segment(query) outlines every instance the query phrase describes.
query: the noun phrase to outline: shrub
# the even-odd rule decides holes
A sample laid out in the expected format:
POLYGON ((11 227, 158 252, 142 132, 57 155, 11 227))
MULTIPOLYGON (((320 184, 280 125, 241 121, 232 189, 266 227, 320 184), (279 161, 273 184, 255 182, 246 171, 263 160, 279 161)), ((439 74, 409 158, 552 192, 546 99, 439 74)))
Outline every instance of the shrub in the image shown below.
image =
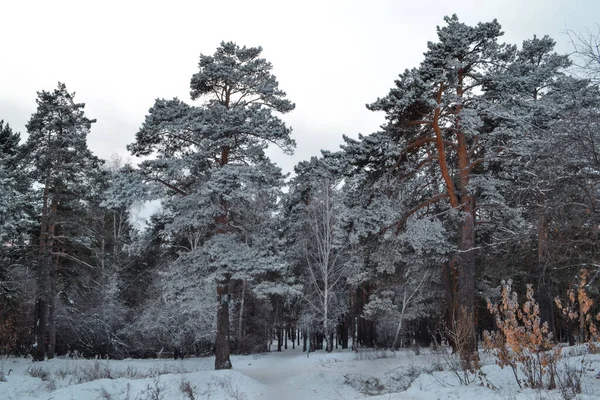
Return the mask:
POLYGON ((600 321, 600 313, 594 316, 592 315, 591 310, 594 304, 592 299, 588 296, 588 270, 582 269, 579 274, 578 281, 567 292, 568 301, 564 305, 559 297, 555 297, 555 303, 565 317, 572 321, 579 323, 579 341, 588 343, 590 351, 597 353, 600 349, 596 343, 600 337, 596 323, 598 321, 600 321))
POLYGON ((485 346, 494 352, 497 358, 496 363, 502 367, 509 366, 512 370, 518 385, 536 389, 545 387, 544 381, 547 376, 547 389, 555 389, 556 368, 557 362, 561 357, 561 348, 552 344, 552 335, 549 331, 547 323, 542 324, 539 315, 539 306, 533 296, 533 289, 531 285, 527 285, 526 300, 520 307, 517 294, 511 290, 512 281, 502 282, 502 292, 499 304, 492 304, 488 298, 488 309, 494 316, 498 330, 493 332, 484 331, 485 346), (519 378, 518 370, 523 374, 524 379, 519 378))
POLYGON ((26 373, 31 376, 37 378, 41 379, 43 381, 49 381, 51 377, 51 373, 47 370, 45 369, 41 366, 32 366, 27 369, 26 373))

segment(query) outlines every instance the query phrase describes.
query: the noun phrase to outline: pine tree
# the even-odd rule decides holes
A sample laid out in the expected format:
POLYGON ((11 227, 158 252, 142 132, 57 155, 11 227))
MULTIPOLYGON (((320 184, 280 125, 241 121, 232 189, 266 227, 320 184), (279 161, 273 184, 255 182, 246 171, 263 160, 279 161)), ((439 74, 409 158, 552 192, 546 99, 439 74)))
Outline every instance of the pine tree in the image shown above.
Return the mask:
MULTIPOLYGON (((455 15, 445 18, 446 26, 438 28, 438 42, 430 42, 424 60, 418 68, 405 71, 387 96, 368 106, 372 110, 386 112, 387 123, 380 135, 389 136, 394 147, 390 157, 374 168, 383 176, 386 172, 403 180, 410 178, 420 179, 427 173, 428 183, 420 190, 421 200, 412 204, 393 225, 397 229, 401 228, 410 216, 443 204, 449 206, 455 219, 452 237, 457 241, 457 251, 446 268, 449 285, 447 302, 451 310, 451 326, 454 332, 461 330, 460 353, 466 367, 470 367, 476 346, 475 295, 476 270, 475 266, 476 212, 476 199, 481 190, 475 190, 483 181, 477 177, 482 171, 485 160, 488 133, 483 129, 481 91, 491 70, 506 64, 514 54, 514 47, 500 45, 497 40, 502 34, 497 21, 470 26, 460 22, 455 15)), ((347 146, 360 148, 360 144, 349 142, 347 146)), ((376 140, 376 144, 383 143, 390 139, 376 140)), ((371 139, 363 138, 366 143, 371 139)))
POLYGON ((261 198, 267 198, 271 208, 283 181, 282 173, 267 157, 264 152, 268 145, 277 145, 289 154, 295 145, 290 136, 291 130, 272 112, 287 113, 295 107, 279 89, 277 80, 271 73, 272 65, 260 56, 262 49, 241 47, 231 42, 223 42, 213 56, 201 55, 198 72, 191 79, 191 96, 193 100, 203 99, 205 103, 198 107, 188 105, 177 99, 156 101, 129 150, 136 156, 155 156, 140 165, 140 172, 149 180, 160 184, 164 192, 156 191, 155 196, 164 198, 164 208, 169 213, 170 221, 164 230, 171 236, 186 243, 185 250, 178 256, 177 263, 187 268, 193 266, 200 277, 211 278, 217 285, 217 322, 215 369, 230 369, 229 322, 230 286, 241 271, 249 270, 253 264, 268 264, 260 261, 270 257, 272 252, 264 241, 245 225, 249 205, 261 198))
POLYGON ((0 183, 2 190, 0 197, 0 353, 7 354, 15 352, 18 342, 23 343, 27 341, 29 324, 25 328, 24 321, 28 315, 22 312, 27 300, 27 289, 31 280, 25 267, 30 258, 30 252, 27 244, 29 232, 34 225, 33 205, 31 201, 31 182, 20 162, 20 135, 12 131, 9 125, 0 120, 0 183))
MULTIPOLYGON (((571 63, 568 56, 554 53, 555 41, 548 36, 534 37, 524 42, 506 68, 495 70, 489 76, 484 89, 484 99, 491 111, 486 116, 486 128, 494 131, 493 153, 486 158, 494 167, 494 174, 511 183, 502 188, 503 197, 522 210, 522 216, 528 222, 519 230, 524 234, 515 236, 509 241, 522 251, 519 268, 527 277, 526 283, 533 283, 539 293, 540 315, 543 322, 548 322, 551 331, 555 330, 555 309, 551 299, 559 293, 557 284, 566 278, 560 276, 564 267, 564 255, 580 237, 589 237, 596 234, 587 228, 596 224, 597 217, 593 211, 595 199, 590 186, 595 179, 594 152, 596 113, 598 91, 586 80, 579 79, 566 75, 571 63), (528 250, 530 245, 538 250, 534 253, 528 250), (563 241, 568 237, 568 244, 563 241)), ((593 241, 577 244, 578 251, 571 256, 579 259, 578 266, 589 262, 589 255, 595 251, 593 241)), ((496 246, 499 253, 507 250, 504 246, 496 246)), ((566 276, 571 276, 578 268, 573 268, 566 276)))
POLYGON ((37 109, 26 126, 29 135, 24 147, 24 153, 32 179, 41 186, 40 207, 41 218, 40 222, 37 273, 38 292, 36 296, 35 317, 35 332, 36 338, 34 360, 42 361, 46 355, 50 358, 54 357, 56 338, 55 320, 56 284, 57 273, 61 260, 72 258, 68 251, 69 229, 77 224, 73 219, 73 210, 82 206, 79 202, 85 199, 89 190, 90 176, 97 173, 100 162, 87 147, 87 136, 94 121, 89 119, 84 114, 85 104, 74 102, 74 93, 69 93, 63 83, 59 83, 57 89, 51 92, 44 91, 38 92, 37 109))
POLYGON ((21 149, 20 144, 20 135, 13 132, 9 125, 0 120, 0 183, 2 186, 3 194, 0 200, 0 241, 3 247, 9 244, 14 247, 19 241, 18 235, 32 222, 31 217, 27 212, 31 205, 27 197, 27 193, 29 189, 29 180, 22 169, 19 164, 19 158, 21 149))

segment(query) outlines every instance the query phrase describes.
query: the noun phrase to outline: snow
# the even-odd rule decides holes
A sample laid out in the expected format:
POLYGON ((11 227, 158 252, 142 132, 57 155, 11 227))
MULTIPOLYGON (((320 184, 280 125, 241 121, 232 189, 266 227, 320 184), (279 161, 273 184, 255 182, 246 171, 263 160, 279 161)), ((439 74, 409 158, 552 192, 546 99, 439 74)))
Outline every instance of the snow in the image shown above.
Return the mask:
MULTIPOLYGON (((137 360, 92 360, 60 358, 36 364, 25 358, 7 358, 0 360, 0 371, 4 372, 5 382, 0 381, 0 400, 56 400, 119 399, 142 400, 147 399, 180 400, 191 399, 182 390, 183 383, 189 382, 195 399, 225 400, 280 399, 294 400, 309 399, 361 399, 368 398, 376 400, 485 399, 563 399, 560 390, 540 391, 519 388, 509 369, 496 366, 490 355, 481 354, 485 379, 476 380, 468 385, 461 384, 452 370, 439 370, 448 359, 446 351, 419 350, 386 351, 365 349, 358 352, 338 350, 328 354, 320 351, 307 355, 299 349, 244 356, 232 356, 233 370, 213 371, 214 358, 191 358, 177 361, 161 359, 137 360), (101 376, 106 378, 86 381, 101 376), (41 376, 40 370, 48 375, 41 376)), ((576 398, 584 400, 597 399, 600 392, 600 355, 581 355, 577 348, 565 348, 566 362, 573 366, 586 365, 582 381, 583 393, 576 398)))

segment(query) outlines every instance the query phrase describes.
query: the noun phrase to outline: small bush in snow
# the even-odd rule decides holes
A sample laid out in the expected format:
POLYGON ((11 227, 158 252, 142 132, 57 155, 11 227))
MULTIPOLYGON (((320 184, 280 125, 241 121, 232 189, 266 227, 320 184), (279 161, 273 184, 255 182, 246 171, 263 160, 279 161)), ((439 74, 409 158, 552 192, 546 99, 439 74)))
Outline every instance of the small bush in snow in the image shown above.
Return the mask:
POLYGON ((370 396, 401 392, 407 390, 415 379, 422 373, 426 371, 411 364, 408 368, 399 368, 386 372, 385 376, 381 378, 359 374, 348 374, 344 375, 344 383, 350 386, 359 392, 365 395, 370 396))
POLYGON ((597 324, 600 319, 600 313, 593 315, 591 311, 594 304, 588 293, 589 288, 588 279, 588 270, 582 269, 579 274, 577 281, 567 292, 568 301, 563 304, 562 300, 558 297, 555 298, 555 303, 565 317, 571 321, 578 322, 579 343, 587 343, 590 352, 595 353, 600 352, 600 347, 597 343, 600 338, 600 333, 597 324))
POLYGON ((361 393, 368 396, 373 396, 382 394, 385 389, 385 387, 381 382, 379 378, 375 377, 368 377, 364 375, 360 374, 347 374, 343 377, 345 378, 344 383, 350 386, 361 393))
MULTIPOLYGON (((99 395, 101 400, 131 400, 131 384, 127 382, 126 386, 120 394, 119 397, 115 397, 103 387, 99 390, 99 395)), ((135 400, 141 400, 138 395, 135 400)))
POLYGON ((35 365, 30 367, 29 367, 26 372, 26 373, 32 377, 38 378, 42 380, 43 381, 49 381, 51 377, 51 373, 47 370, 42 367, 42 366, 35 365))
POLYGON ((552 344, 552 335, 546 322, 542 324, 539 315, 539 306, 533 296, 533 289, 531 285, 527 285, 526 300, 523 305, 519 305, 517 294, 511 290, 512 281, 502 282, 502 290, 500 304, 492 304, 488 298, 488 309, 494 315, 498 330, 493 332, 484 332, 485 347, 493 352, 497 358, 496 363, 502 367, 509 366, 512 370, 519 387, 528 387, 534 389, 546 388, 551 389, 556 388, 556 378, 557 364, 561 357, 561 348, 552 344))
POLYGON ((583 357, 579 363, 572 363, 565 359, 561 364, 558 370, 557 376, 558 386, 561 392, 563 399, 568 400, 575 399, 579 393, 582 393, 582 377, 589 365, 583 357))
POLYGON ((140 393, 136 398, 138 400, 164 400, 164 394, 165 388, 160 382, 160 378, 161 377, 157 376, 153 378, 153 385, 148 384, 145 390, 140 393))
POLYGON ((187 379, 183 378, 182 379, 179 388, 184 395, 186 399, 191 400, 195 400, 195 388, 191 386, 191 384, 187 379))

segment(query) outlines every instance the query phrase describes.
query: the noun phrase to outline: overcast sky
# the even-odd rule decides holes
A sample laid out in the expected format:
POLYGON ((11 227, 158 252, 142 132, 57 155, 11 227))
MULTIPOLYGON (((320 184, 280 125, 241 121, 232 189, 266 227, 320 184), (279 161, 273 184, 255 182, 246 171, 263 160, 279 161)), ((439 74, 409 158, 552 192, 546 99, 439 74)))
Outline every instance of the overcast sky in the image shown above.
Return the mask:
POLYGON ((383 115, 366 110, 365 105, 386 94, 401 71, 419 64, 428 41, 436 39, 436 26, 443 24, 443 16, 455 13, 468 24, 498 19, 505 32, 504 41, 518 44, 535 34, 553 36, 562 52, 570 50, 564 29, 595 28, 600 19, 600 0, 472 0, 453 1, 423 0, 317 1, 205 0, 183 1, 112 1, 4 0, 0 5, 0 117, 24 135, 26 122, 35 110, 36 90, 54 90, 58 81, 66 83, 68 90, 77 92, 76 101, 87 103, 86 116, 98 119, 89 137, 89 146, 98 156, 107 159, 113 154, 129 157, 125 147, 131 141, 156 97, 189 99, 189 81, 197 66, 199 54, 213 54, 221 41, 234 41, 240 45, 264 47, 263 57, 272 62, 281 87, 296 104, 296 109, 283 118, 291 126, 298 147, 292 158, 272 150, 272 158, 288 173, 297 162, 319 153, 320 149, 337 150, 344 134, 354 137, 375 131, 383 121, 383 115))

